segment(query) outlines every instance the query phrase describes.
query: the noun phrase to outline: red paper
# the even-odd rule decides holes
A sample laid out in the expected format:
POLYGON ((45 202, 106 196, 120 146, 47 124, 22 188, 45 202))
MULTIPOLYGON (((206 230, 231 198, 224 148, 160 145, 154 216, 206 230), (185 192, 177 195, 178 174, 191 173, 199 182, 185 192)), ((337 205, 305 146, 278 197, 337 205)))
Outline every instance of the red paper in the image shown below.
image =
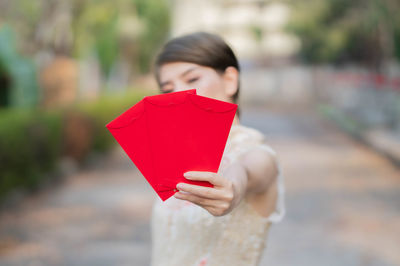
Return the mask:
POLYGON ((166 200, 175 193, 176 184, 182 182, 205 186, 212 186, 212 184, 202 181, 193 181, 184 178, 183 173, 190 171, 204 171, 217 172, 237 107, 238 105, 202 96, 196 95, 194 90, 183 91, 146 97, 107 125, 107 127, 128 155, 162 200, 166 200))

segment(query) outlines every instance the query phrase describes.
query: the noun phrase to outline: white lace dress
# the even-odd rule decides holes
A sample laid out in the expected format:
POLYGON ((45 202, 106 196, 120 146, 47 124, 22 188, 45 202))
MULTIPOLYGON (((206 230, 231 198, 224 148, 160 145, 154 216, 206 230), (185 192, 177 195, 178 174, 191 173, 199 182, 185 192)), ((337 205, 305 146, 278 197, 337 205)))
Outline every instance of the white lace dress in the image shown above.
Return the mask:
MULTIPOLYGON (((240 202, 238 206, 226 215, 215 217, 199 206, 183 200, 172 197, 164 202, 157 198, 153 205, 151 225, 152 233, 152 249, 151 266, 201 266, 222 266, 226 265, 233 266, 250 266, 258 264, 266 243, 267 235, 270 224, 279 222, 283 217, 285 212, 284 203, 284 191, 282 171, 278 163, 279 172, 278 181, 278 198, 275 211, 268 217, 260 216, 245 199, 240 202)), ((255 129, 234 123, 231 128, 225 149, 223 154, 219 171, 221 171, 235 161, 241 153, 245 152, 254 147, 263 147, 276 157, 275 151, 267 145, 263 134, 255 129)))

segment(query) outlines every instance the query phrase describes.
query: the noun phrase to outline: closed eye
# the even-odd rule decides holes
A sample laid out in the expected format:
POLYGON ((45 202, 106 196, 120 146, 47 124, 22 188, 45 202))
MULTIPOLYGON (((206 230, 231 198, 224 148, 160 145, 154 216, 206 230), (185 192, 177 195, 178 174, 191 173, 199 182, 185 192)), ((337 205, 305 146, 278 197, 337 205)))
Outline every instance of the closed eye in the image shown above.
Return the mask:
POLYGON ((189 79, 188 82, 189 83, 191 83, 196 81, 200 78, 191 78, 193 79, 189 79))
POLYGON ((161 90, 162 94, 164 94, 169 93, 173 91, 174 90, 170 89, 168 90, 161 90))

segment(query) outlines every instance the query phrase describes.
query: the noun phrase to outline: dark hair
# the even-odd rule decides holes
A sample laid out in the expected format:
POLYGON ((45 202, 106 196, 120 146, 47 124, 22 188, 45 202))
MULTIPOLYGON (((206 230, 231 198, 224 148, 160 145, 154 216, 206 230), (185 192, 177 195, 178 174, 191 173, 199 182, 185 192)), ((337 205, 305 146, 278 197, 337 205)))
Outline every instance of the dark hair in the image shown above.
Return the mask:
MULTIPOLYGON (((235 67, 240 73, 239 63, 234 53, 228 44, 219 36, 215 34, 200 31, 174 38, 165 43, 155 60, 154 69, 155 74, 158 85, 160 86, 159 70, 162 65, 166 63, 179 62, 187 62, 213 68, 216 71, 221 74, 225 72, 226 68, 230 66, 235 67)), ((238 86, 236 91, 232 98, 235 103, 237 103, 240 85, 240 79, 238 79, 238 86)), ((237 110, 237 115, 240 116, 239 107, 237 110)))

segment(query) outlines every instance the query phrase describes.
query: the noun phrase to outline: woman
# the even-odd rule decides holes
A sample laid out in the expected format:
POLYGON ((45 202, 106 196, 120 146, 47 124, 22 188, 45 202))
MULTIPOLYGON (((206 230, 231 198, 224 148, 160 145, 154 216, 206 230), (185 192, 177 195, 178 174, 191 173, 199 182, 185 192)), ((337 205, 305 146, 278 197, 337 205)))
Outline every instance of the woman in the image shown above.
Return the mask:
MULTIPOLYGON (((270 224, 280 221, 284 215, 283 194, 283 182, 275 152, 266 143, 263 135, 258 130, 239 124, 239 108, 231 128, 218 173, 191 171, 184 174, 187 179, 210 181, 214 188, 179 183, 175 195, 163 203, 159 198, 154 202, 152 217, 152 265, 185 265, 230 265, 257 265, 265 245, 267 234, 270 224)), ((173 92, 196 88, 197 94, 236 104, 239 93, 239 65, 234 53, 220 36, 203 32, 197 32, 173 39, 165 44, 155 62, 155 76, 162 93, 173 92)))

